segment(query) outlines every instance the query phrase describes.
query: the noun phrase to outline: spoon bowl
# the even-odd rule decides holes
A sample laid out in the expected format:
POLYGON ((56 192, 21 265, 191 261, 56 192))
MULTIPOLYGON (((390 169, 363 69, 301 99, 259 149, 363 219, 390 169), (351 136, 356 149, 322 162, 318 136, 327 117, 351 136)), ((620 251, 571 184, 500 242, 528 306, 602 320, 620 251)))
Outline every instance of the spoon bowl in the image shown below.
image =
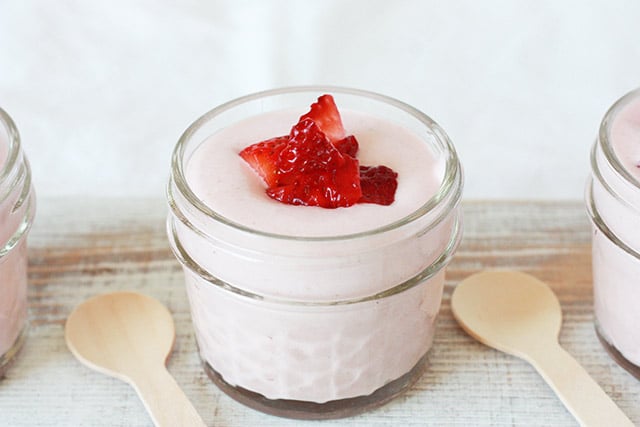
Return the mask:
POLYGON ((170 312, 158 301, 150 297, 132 292, 117 292, 94 297, 77 306, 68 318, 65 327, 65 339, 68 347, 74 356, 84 364, 95 370, 122 380, 132 385, 141 398, 156 426, 204 426, 203 422, 178 385, 168 372, 165 365, 173 346, 175 335, 174 323, 170 312))
POLYGON ((451 297, 451 307, 454 316, 462 328, 470 335, 486 345, 527 360, 542 376, 582 426, 633 426, 633 424, 571 355, 559 346, 558 337, 562 321, 561 307, 554 293, 544 282, 524 273, 511 271, 489 271, 472 275, 458 284, 451 297))
POLYGON ((139 370, 138 362, 165 363, 171 352, 174 342, 175 333, 174 324, 170 313, 164 306, 152 298, 132 292, 119 292, 92 298, 77 307, 68 318, 65 331, 67 344, 71 352, 83 363, 100 372, 127 381, 134 377, 139 370))
POLYGON ((527 274, 514 271, 504 271, 502 272, 485 272, 477 274, 459 284, 451 298, 452 311, 462 328, 474 338, 487 345, 509 354, 524 358, 532 351, 531 347, 549 340, 556 341, 560 331, 562 322, 562 314, 561 307, 555 295, 545 283, 527 274))

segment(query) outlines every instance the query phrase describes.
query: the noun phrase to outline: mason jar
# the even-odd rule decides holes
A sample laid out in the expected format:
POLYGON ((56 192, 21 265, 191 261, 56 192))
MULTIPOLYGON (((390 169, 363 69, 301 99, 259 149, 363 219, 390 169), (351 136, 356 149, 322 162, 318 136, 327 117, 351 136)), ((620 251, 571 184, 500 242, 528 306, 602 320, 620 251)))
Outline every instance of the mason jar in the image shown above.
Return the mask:
MULTIPOLYGON (((244 404, 267 413, 293 418, 314 419, 346 417, 380 405, 406 390, 420 377, 432 342, 444 285, 445 269, 461 240, 462 224, 459 204, 463 185, 462 170, 454 147, 444 131, 427 115, 395 99, 373 93, 345 88, 297 87, 269 91, 243 97, 213 109, 194 122, 181 137, 174 151, 168 192, 169 212, 167 227, 171 246, 183 269, 197 343, 205 371, 224 392, 244 404), (429 156, 431 164, 420 164, 420 156, 414 156, 407 141, 394 141, 393 149, 404 153, 416 169, 433 175, 433 189, 427 190, 427 183, 411 182, 411 174, 399 172, 397 197, 398 209, 406 202, 411 209, 389 222, 378 219, 385 214, 386 205, 329 209, 284 205, 266 198, 262 202, 276 213, 265 218, 254 199, 262 197, 258 193, 247 197, 247 206, 230 215, 224 211, 226 202, 235 203, 242 185, 220 177, 231 162, 238 181, 261 182, 236 156, 239 147, 278 135, 260 128, 271 128, 283 112, 289 119, 289 128, 323 92, 333 94, 348 132, 350 111, 357 120, 370 118, 404 129, 429 156), (212 191, 222 192, 206 201, 201 181, 196 183, 189 173, 199 148, 209 143, 213 156, 230 156, 210 166, 206 173, 212 191), (368 212, 359 218, 377 225, 353 228, 348 218, 361 212, 368 212), (341 231, 307 234, 299 222, 341 231), (256 225, 255 221, 278 222, 277 231, 256 225), (224 144, 242 134, 232 154, 224 144), (413 187, 415 201, 402 191, 413 187)), ((362 127, 362 137, 376 138, 376 123, 362 127)))
POLYGON ((4 375, 7 365, 17 353, 24 340, 27 320, 27 235, 33 220, 35 209, 35 197, 32 189, 30 168, 26 157, 21 148, 20 139, 16 126, 10 117, 4 110, 0 109, 0 377, 4 375))
POLYGON ((640 379, 640 288, 640 89, 624 96, 611 107, 603 118, 596 141, 591 152, 591 176, 588 182, 586 200, 589 213, 593 227, 592 246, 593 284, 595 321, 597 334, 604 346, 617 362, 640 379))

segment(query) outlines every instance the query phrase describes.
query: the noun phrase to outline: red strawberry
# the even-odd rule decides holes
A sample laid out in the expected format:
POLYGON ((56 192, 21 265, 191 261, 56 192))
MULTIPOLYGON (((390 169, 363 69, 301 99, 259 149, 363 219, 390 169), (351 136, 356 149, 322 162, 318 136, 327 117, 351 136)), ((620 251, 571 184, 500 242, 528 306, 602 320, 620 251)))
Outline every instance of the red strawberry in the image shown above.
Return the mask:
POLYGON ((327 94, 326 94, 319 97, 317 101, 311 105, 309 112, 300 117, 300 121, 308 118, 314 121, 320 129, 327 137, 332 144, 344 138, 346 135, 339 112, 332 96, 327 94))
MULTIPOLYGON (((295 175, 307 173, 312 171, 336 169, 344 162, 343 157, 339 151, 331 144, 325 135, 319 128, 314 121, 307 119, 303 119, 294 126, 291 131, 288 142, 279 155, 277 166, 282 174, 291 174, 295 175)), ((287 180, 284 176, 282 179, 287 180)))
POLYGON ((385 205, 393 204, 397 183, 397 173, 385 166, 368 167, 359 165, 355 157, 358 151, 358 142, 353 135, 346 136, 339 114, 331 95, 323 95, 311 106, 311 110, 300 118, 299 122, 293 126, 289 135, 274 138, 254 144, 241 151, 240 155, 262 178, 267 185, 267 195, 284 203, 298 205, 319 206, 327 208, 347 207, 357 203, 375 203, 385 205))
POLYGON ((296 180, 287 185, 267 189, 267 194, 274 199, 284 203, 296 205, 317 206, 328 208, 348 207, 358 202, 361 198, 359 171, 358 161, 345 155, 343 164, 336 169, 322 170, 317 170, 297 176, 296 180))
POLYGON ((384 205, 389 205, 394 202, 397 186, 397 173, 385 166, 378 166, 372 167, 364 166, 360 166, 360 182, 362 193, 362 198, 358 201, 361 203, 374 203, 384 205))
POLYGON ((280 153, 286 145, 289 139, 289 136, 282 136, 260 142, 244 148, 239 154, 255 171, 264 181, 268 187, 278 184, 279 174, 277 164, 280 153))
POLYGON ((356 139, 353 135, 350 135, 334 143, 334 145, 338 151, 340 151, 343 155, 347 155, 355 158, 357 154, 359 147, 358 143, 356 139))

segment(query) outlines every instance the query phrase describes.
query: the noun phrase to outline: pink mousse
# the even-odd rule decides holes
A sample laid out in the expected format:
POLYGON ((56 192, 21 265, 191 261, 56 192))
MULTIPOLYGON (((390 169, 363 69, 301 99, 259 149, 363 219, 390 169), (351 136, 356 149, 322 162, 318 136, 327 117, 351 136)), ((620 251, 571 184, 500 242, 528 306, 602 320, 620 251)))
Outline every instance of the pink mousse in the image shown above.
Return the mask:
MULTIPOLYGON (((24 238, 15 246, 7 252, 8 247, 7 243, 14 236, 24 220, 26 203, 16 210, 14 208, 20 196, 21 189, 16 189, 7 195, 5 199, 0 201, 0 357, 4 356, 14 345, 22 330, 26 321, 27 313, 27 265, 26 242, 24 238)), ((0 171, 5 171, 9 147, 8 139, 4 133, 4 128, 0 127, 0 171)), ((8 183, 0 180, 0 195, 8 189, 8 183)))
POLYGON ((619 105, 610 118, 606 139, 609 141, 615 161, 619 164, 624 173, 615 170, 607 159, 601 146, 596 146, 595 157, 597 167, 606 183, 619 197, 613 196, 600 181, 594 179, 593 196, 594 204, 604 223, 622 243, 617 245, 599 231, 595 232, 593 243, 593 261, 595 312, 600 331, 606 340, 634 364, 640 366, 640 283, 640 255, 633 256, 630 252, 640 254, 640 159, 640 95, 637 93, 619 105), (625 251, 621 246, 626 246, 629 251, 625 251))
MULTIPOLYGON (((220 279, 242 290, 263 295, 275 301, 291 299, 313 303, 362 298, 384 291, 412 278, 432 264, 458 240, 458 210, 447 212, 431 229, 427 225, 439 211, 392 231, 356 238, 308 242, 294 237, 324 238, 367 232, 399 221, 417 210, 439 190, 445 171, 445 160, 425 141, 399 125, 384 119, 350 111, 341 111, 345 128, 359 139, 361 164, 386 164, 398 173, 396 200, 391 206, 360 204, 348 208, 328 209, 280 204, 266 196, 263 183, 238 155, 241 149, 255 142, 286 133, 299 116, 296 112, 284 111, 258 116, 224 128, 204 141, 187 162, 185 173, 188 184, 199 199, 216 212, 241 225, 261 232, 285 235, 290 238, 272 238, 257 234, 242 233, 220 226, 208 233, 215 241, 206 239, 176 221, 176 236, 195 262, 220 279)), ((201 357, 229 383, 257 392, 271 399, 295 399, 319 403, 369 394, 411 370, 422 358, 431 346, 444 283, 444 264, 437 272, 410 289, 394 295, 355 304, 328 306, 289 305, 244 297, 212 285, 187 269, 187 289, 201 357)))

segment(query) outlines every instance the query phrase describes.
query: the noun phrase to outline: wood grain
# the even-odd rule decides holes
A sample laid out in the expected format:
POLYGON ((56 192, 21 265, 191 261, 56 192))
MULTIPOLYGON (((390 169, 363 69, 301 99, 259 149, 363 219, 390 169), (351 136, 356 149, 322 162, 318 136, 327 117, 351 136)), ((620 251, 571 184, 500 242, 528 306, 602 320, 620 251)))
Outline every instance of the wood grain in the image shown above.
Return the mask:
MULTIPOLYGON (((40 199, 36 223, 30 235, 30 331, 25 347, 0 384, 0 426, 149 426, 153 424, 132 389, 122 382, 96 373, 78 363, 64 346, 64 320, 76 305, 95 294, 120 290, 132 290, 155 297, 169 307, 176 324, 176 345, 168 367, 208 426, 283 426, 318 425, 264 415, 239 405, 218 390, 202 370, 196 353, 180 266, 172 256, 164 232, 165 205, 163 199, 40 199)), ((591 285, 590 226, 581 202, 471 202, 465 202, 465 232, 463 242, 448 270, 446 289, 434 345, 429 357, 429 369, 412 390, 380 409, 352 419, 323 422, 323 426, 358 426, 417 425, 458 426, 508 425, 573 426, 575 421, 536 372, 525 362, 483 346, 464 334, 452 317, 448 299, 454 286, 470 274, 488 268, 507 268, 525 271, 550 284, 558 296, 563 309, 564 324, 559 340, 635 424, 640 425, 640 382, 614 363, 599 344, 593 328, 591 285)))

